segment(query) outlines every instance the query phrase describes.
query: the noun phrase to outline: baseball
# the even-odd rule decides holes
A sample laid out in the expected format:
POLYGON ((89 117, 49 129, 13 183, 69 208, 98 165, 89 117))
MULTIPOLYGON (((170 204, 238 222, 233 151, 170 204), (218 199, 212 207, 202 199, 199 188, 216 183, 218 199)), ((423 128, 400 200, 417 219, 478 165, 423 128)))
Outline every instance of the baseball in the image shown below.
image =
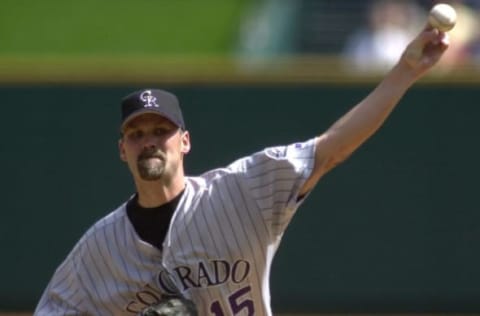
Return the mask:
POLYGON ((445 32, 450 31, 454 27, 456 22, 457 16, 456 12, 454 8, 448 4, 443 3, 439 3, 434 6, 431 10, 428 17, 428 21, 431 26, 441 31, 445 32))

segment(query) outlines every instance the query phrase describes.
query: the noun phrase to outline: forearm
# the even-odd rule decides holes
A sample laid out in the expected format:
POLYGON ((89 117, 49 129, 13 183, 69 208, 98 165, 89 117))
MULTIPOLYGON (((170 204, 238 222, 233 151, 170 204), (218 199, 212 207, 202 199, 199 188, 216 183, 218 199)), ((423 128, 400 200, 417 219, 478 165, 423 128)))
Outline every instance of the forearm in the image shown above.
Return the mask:
POLYGON ((319 137, 320 142, 326 142, 325 149, 327 155, 335 155, 335 157, 330 157, 337 163, 348 156, 377 131, 397 105, 408 89, 415 81, 415 74, 411 72, 408 66, 400 61, 377 86, 371 93, 330 127, 324 134, 319 137))
POLYGON ((427 26, 406 48, 400 60, 372 92, 358 104, 336 122, 324 133, 316 139, 315 165, 312 173, 300 191, 301 196, 312 189, 322 175, 344 160, 351 154, 374 133, 378 130, 399 102, 410 86, 437 63, 449 45, 448 36, 444 33, 427 26))
POLYGON ((437 30, 426 27, 407 47, 398 63, 369 95, 340 119, 336 123, 317 139, 316 162, 314 172, 306 187, 313 185, 319 178, 323 174, 345 159, 373 134, 378 129, 393 110, 407 90, 413 83, 435 65, 448 47, 449 43, 447 35, 437 30))
POLYGON ((349 156, 373 134, 378 130, 399 102, 408 89, 415 81, 418 76, 412 71, 410 66, 401 60, 377 86, 370 94, 337 121, 324 133, 316 138, 315 166, 311 175, 304 185, 300 193, 304 194, 312 189, 321 176, 343 161, 349 156))

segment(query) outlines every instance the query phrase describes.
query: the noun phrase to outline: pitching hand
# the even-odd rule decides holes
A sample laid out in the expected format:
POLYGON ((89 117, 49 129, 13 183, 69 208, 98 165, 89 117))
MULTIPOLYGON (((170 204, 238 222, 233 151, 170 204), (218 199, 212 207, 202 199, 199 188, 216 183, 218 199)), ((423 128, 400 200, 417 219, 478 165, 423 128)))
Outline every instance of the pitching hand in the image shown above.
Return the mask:
POLYGON ((449 41, 448 34, 440 31, 429 26, 427 26, 406 48, 401 58, 401 62, 405 63, 412 70, 415 75, 419 77, 438 62, 443 54, 447 49, 449 45, 449 41))

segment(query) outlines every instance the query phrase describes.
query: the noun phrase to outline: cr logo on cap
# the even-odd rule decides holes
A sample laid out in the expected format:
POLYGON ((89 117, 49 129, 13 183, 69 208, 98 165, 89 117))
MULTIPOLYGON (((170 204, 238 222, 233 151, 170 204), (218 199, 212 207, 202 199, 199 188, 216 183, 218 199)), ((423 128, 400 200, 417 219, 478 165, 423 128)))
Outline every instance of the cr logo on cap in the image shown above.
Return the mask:
POLYGON ((140 100, 144 102, 144 107, 159 107, 159 106, 156 102, 157 98, 154 96, 152 94, 151 90, 147 90, 143 92, 142 92, 140 96, 140 100))

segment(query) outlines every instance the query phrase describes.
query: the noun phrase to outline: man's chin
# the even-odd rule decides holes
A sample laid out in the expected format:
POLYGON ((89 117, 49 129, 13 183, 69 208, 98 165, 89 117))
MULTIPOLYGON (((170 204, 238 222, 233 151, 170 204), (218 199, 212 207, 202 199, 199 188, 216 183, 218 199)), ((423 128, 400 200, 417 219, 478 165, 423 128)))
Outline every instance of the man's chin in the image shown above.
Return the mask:
POLYGON ((146 178, 142 179, 145 181, 143 182, 153 183, 157 182, 161 182, 161 178, 159 179, 147 178, 145 179, 146 178))
POLYGON ((142 180, 147 181, 158 181, 163 179, 163 173, 153 173, 155 174, 150 173, 144 174, 146 173, 140 173, 140 176, 142 180))
POLYGON ((143 170, 139 169, 139 174, 141 179, 145 181, 158 181, 163 179, 164 175, 164 170, 163 168, 160 170, 143 170))

